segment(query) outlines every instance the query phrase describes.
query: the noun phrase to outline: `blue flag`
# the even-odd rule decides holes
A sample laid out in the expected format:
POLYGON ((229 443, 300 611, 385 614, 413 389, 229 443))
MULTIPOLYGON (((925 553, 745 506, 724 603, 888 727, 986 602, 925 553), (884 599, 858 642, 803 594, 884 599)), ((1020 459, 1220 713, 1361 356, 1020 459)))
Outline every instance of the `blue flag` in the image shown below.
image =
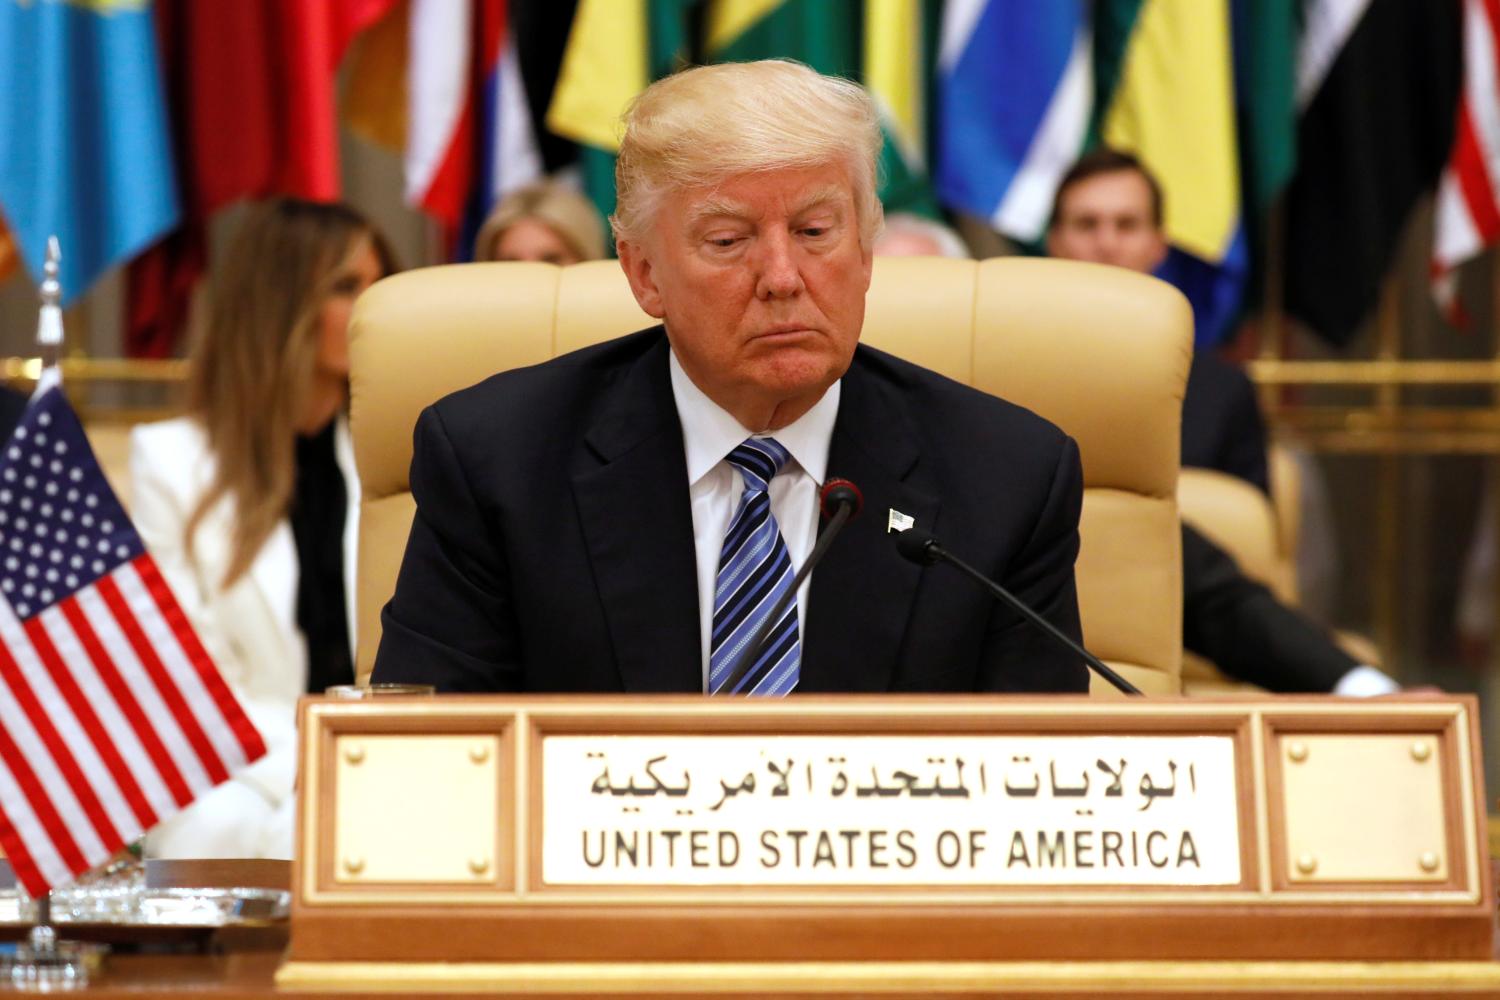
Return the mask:
POLYGON ((951 0, 945 8, 938 69, 936 188, 942 202, 988 220, 994 228, 1023 243, 1039 240, 1045 231, 1057 182, 1083 150, 1093 94, 1090 24, 1083 0, 951 0))
POLYGON ((150 0, 0 0, 0 63, 6 80, 0 90, 0 205, 33 278, 41 279, 48 235, 58 235, 62 248, 61 283, 64 304, 76 299, 107 269, 133 256, 175 226, 180 216, 150 0))

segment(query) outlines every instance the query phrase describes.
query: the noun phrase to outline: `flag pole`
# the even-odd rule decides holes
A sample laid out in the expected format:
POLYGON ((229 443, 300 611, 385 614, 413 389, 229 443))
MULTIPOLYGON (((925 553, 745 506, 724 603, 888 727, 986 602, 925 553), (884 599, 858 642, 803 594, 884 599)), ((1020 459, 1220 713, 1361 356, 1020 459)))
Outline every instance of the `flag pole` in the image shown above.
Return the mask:
MULTIPOLYGON (((79 989, 87 985, 92 968, 97 965, 108 947, 98 944, 59 940, 52 916, 53 894, 50 890, 35 899, 34 923, 25 942, 18 944, 12 957, 0 964, 0 979, 7 980, 9 988, 23 992, 45 992, 79 989)), ((63 339, 60 274, 61 252, 58 238, 54 235, 48 238, 37 330, 37 344, 41 366, 33 399, 62 382, 58 365, 63 339)))
POLYGON ((61 253, 59 239, 54 235, 48 238, 44 267, 44 274, 40 289, 41 302, 36 335, 38 354, 41 367, 34 393, 36 397, 62 382, 59 366, 64 332, 61 305, 61 290, 60 275, 61 253))

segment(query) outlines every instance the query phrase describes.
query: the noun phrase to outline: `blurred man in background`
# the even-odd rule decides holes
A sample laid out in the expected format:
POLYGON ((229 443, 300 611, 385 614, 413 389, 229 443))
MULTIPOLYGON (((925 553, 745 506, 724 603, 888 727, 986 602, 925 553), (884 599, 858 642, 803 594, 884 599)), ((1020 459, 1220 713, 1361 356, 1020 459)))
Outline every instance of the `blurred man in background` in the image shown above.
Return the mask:
MULTIPOLYGON (((1052 221, 1047 234, 1047 251, 1053 257, 1119 266, 1149 275, 1167 258, 1168 246, 1163 227, 1164 204, 1159 184, 1135 157, 1103 146, 1085 155, 1064 175, 1055 194, 1052 221)), ((1185 466, 1215 469, 1233 475, 1269 492, 1265 427, 1252 383, 1240 369, 1210 353, 1194 353, 1184 398, 1181 463, 1185 466)))
MULTIPOLYGON (((1210 661, 1231 677, 1277 692, 1329 692, 1346 695, 1375 695, 1399 689, 1389 677, 1349 655, 1319 626, 1278 600, 1266 587, 1243 574, 1231 556, 1186 522, 1183 526, 1184 607, 1184 648, 1210 661)), ((1048 253, 1059 258, 1118 266, 1151 275, 1166 257, 1168 246, 1163 226, 1164 204, 1160 184, 1133 155, 1101 147, 1082 157, 1064 176, 1057 189, 1047 239, 1048 253)), ((1253 386, 1243 371, 1207 352, 1195 352, 1187 381, 1182 414, 1182 466, 1214 469, 1237 477, 1268 493, 1269 485, 1265 429, 1253 386)))

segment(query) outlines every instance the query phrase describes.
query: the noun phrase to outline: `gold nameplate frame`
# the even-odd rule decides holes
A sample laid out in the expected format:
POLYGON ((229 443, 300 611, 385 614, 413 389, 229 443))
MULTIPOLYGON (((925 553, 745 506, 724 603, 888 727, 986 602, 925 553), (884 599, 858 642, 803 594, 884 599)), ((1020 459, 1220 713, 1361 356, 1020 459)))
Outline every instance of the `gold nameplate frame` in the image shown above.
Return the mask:
POLYGON ((1494 926, 1473 698, 1092 701, 1085 698, 804 697, 781 700, 473 696, 337 702, 306 698, 301 708, 302 766, 290 957, 295 962, 557 962, 1169 959, 1481 959, 1491 954, 1494 926))

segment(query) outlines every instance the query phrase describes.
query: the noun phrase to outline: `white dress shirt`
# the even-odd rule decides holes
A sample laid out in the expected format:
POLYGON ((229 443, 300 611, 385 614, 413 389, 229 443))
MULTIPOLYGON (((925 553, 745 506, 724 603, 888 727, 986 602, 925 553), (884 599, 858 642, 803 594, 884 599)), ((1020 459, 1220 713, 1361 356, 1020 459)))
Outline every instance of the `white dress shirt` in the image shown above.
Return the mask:
MULTIPOLYGON (((725 457, 749 437, 772 437, 790 453, 790 459, 769 485, 771 509, 786 542, 794 571, 800 568, 814 545, 819 517, 819 491, 827 473, 828 454, 840 397, 840 385, 837 381, 809 411, 786 427, 764 435, 750 432, 691 381, 672 351, 669 360, 671 384, 683 434, 694 533, 700 613, 703 691, 707 692, 714 600, 722 544, 744 489, 743 476, 725 457)), ((800 587, 797 599, 799 636, 804 635, 810 578, 800 587)))

